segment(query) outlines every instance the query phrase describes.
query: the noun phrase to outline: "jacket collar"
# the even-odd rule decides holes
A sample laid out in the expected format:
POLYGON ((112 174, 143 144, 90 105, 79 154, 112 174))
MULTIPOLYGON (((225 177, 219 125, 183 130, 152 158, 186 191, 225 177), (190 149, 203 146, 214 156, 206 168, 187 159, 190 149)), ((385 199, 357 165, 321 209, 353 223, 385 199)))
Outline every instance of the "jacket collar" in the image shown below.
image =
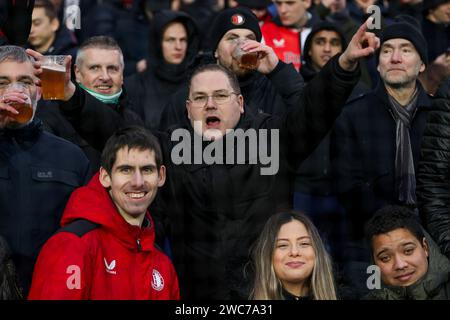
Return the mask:
MULTIPOLYGON (((390 103, 387 91, 385 86, 382 80, 380 79, 379 78, 378 84, 374 90, 374 93, 376 97, 380 100, 383 107, 389 110, 389 107, 390 103)), ((431 108, 431 100, 430 98, 423 88, 420 82, 417 79, 416 84, 417 88, 418 86, 419 93, 417 101, 417 105, 418 109, 426 108, 427 109, 431 108)))
POLYGON ((101 228, 111 233, 126 247, 130 250, 147 251, 154 250, 154 242, 155 234, 154 225, 149 213, 147 212, 144 220, 143 227, 131 225, 125 221, 119 213, 108 192, 99 182, 99 174, 97 173, 91 180, 88 185, 77 189, 73 192, 68 202, 62 217, 61 224, 63 226, 77 219, 85 219, 101 225, 101 228))
POLYGON ((32 122, 23 127, 12 129, 0 129, 0 140, 9 140, 14 139, 16 142, 21 143, 29 142, 34 143, 39 137, 43 130, 43 125, 41 119, 34 118, 32 122))

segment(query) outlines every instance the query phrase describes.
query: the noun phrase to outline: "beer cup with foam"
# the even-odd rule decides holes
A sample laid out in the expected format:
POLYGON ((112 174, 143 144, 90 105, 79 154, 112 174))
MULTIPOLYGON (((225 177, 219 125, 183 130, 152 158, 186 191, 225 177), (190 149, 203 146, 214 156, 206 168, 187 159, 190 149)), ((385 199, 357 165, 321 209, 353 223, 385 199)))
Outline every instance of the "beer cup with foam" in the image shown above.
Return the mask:
POLYGON ((53 55, 48 56, 44 56, 42 63, 42 69, 43 71, 40 77, 42 86, 42 94, 44 100, 63 100, 65 96, 65 75, 66 71, 65 60, 66 56, 62 55, 53 55))
POLYGON ((247 52, 241 49, 241 47, 244 43, 245 42, 241 40, 237 40, 239 41, 236 41, 236 46, 232 53, 232 57, 237 60, 239 67, 242 68, 252 70, 256 69, 257 67, 258 60, 259 56, 258 52, 247 52))
POLYGON ((3 102, 14 108, 20 113, 14 114, 8 111, 2 110, 1 112, 9 117, 14 119, 17 123, 22 124, 27 124, 32 118, 34 113, 33 107, 30 96, 30 90, 26 84, 20 83, 12 83, 7 86, 3 91, 2 89, 3 102), (8 98, 10 93, 14 93, 12 92, 18 93, 18 92, 22 93, 26 95, 25 101, 24 103, 18 102, 13 99, 9 100, 8 98))

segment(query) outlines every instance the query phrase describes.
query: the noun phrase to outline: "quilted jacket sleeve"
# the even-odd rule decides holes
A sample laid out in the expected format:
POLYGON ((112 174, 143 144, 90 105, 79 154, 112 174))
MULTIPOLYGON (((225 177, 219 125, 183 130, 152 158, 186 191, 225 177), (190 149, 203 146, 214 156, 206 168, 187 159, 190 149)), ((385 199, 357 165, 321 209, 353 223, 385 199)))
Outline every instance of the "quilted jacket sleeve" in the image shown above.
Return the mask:
POLYGON ((446 82, 442 85, 433 101, 433 110, 429 113, 428 120, 422 143, 421 156, 421 160, 419 164, 417 189, 417 193, 420 209, 425 222, 426 227, 437 242, 441 250, 446 256, 450 258, 450 77, 446 82))

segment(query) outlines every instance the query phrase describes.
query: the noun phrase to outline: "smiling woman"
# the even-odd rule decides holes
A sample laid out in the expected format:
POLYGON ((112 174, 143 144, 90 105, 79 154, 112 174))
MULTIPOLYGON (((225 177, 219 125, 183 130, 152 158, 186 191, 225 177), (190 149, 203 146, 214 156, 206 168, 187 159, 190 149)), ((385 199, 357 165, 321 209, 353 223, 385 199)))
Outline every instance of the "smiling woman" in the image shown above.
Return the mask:
POLYGON ((307 216, 301 213, 289 212, 283 212, 272 216, 267 222, 255 245, 252 256, 255 270, 254 284, 251 298, 261 300, 298 300, 302 299, 323 300, 337 300, 336 291, 330 257, 326 251, 316 228, 307 216))

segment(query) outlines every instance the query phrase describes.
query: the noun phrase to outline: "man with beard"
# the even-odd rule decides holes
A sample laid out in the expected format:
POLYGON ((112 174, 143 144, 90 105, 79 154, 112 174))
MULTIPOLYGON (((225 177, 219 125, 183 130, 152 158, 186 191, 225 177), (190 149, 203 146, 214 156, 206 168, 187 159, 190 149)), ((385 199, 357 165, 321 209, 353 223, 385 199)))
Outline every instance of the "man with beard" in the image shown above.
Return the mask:
POLYGON ((424 71, 427 60, 427 47, 425 39, 415 24, 416 20, 410 17, 406 20, 399 20, 382 30, 381 47, 378 53, 378 70, 381 80, 377 88, 367 94, 350 101, 337 121, 332 137, 332 161, 337 181, 337 191, 347 212, 347 226, 351 249, 344 251, 350 256, 343 261, 349 261, 349 268, 360 274, 350 277, 355 280, 354 285, 364 289, 367 267, 371 263, 363 239, 363 225, 377 209, 388 204, 399 204, 414 207, 416 203, 416 186, 415 173, 417 169, 421 141, 431 101, 417 79, 420 73, 424 71))

